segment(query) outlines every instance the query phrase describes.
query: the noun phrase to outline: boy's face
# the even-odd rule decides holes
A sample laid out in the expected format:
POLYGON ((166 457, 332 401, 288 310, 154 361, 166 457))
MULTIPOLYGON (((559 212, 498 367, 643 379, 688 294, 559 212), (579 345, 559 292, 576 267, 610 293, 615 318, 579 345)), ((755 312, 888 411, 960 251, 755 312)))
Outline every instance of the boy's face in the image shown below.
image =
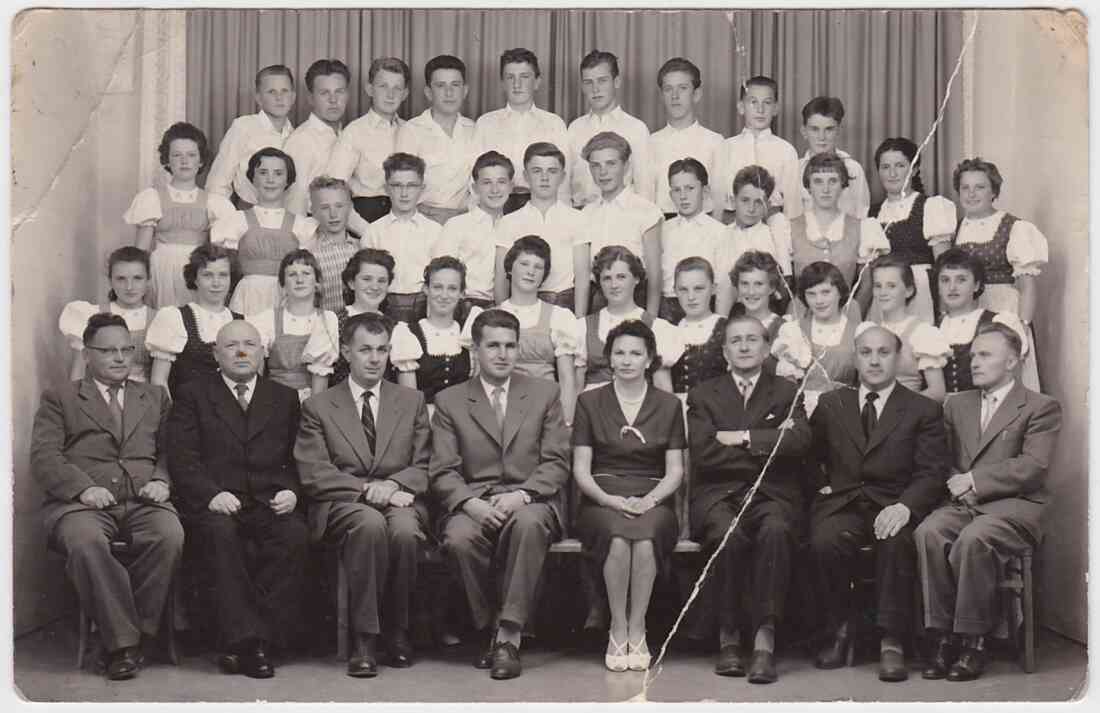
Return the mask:
POLYGON ((768 199, 763 189, 747 183, 736 194, 734 204, 735 220, 740 227, 747 228, 756 224, 764 217, 768 206, 768 199))
POLYGON ((695 109, 702 96, 701 88, 695 88, 690 73, 680 71, 673 71, 666 74, 663 79, 661 86, 662 100, 669 120, 683 119, 694 115, 695 109))
POLYGON ((372 99, 372 107, 376 113, 386 117, 394 116, 400 105, 408 97, 408 90, 403 73, 380 70, 375 75, 373 82, 365 85, 365 93, 372 99))
POLYGON ((537 76, 533 67, 528 62, 506 63, 502 72, 502 85, 509 105, 517 107, 526 107, 534 103, 535 94, 541 84, 541 78, 537 76))
POLYGON ((422 176, 414 170, 399 170, 393 172, 386 180, 386 191, 391 200, 393 211, 398 214, 407 215, 415 211, 424 186, 422 176))
POLYGON ((346 110, 348 98, 347 81, 341 74, 332 74, 314 77, 308 100, 312 112, 322 120, 329 123, 336 123, 343 119, 346 110))
POLYGON ((507 169, 501 166, 489 166, 479 170, 477 179, 474 184, 474 191, 478 198, 479 205, 488 212, 498 211, 502 209, 508 198, 513 186, 513 180, 509 177, 507 169))
POLYGON ((621 84, 621 77, 612 77, 611 67, 608 63, 604 62, 595 66, 581 71, 582 85, 582 90, 589 110, 598 113, 604 112, 614 107, 617 101, 617 92, 621 84))
POLYGON ((312 215, 318 222, 323 233, 334 235, 341 235, 345 232, 346 226, 352 203, 348 192, 339 188, 322 188, 312 192, 311 197, 312 215))
POLYGON ((675 290, 677 298, 687 317, 692 318, 698 318, 705 317, 710 311, 710 300, 715 290, 715 286, 704 270, 691 269, 678 273, 675 278, 675 290))
POLYGON ((533 196, 541 200, 549 200, 556 199, 560 186, 565 176, 564 168, 559 160, 552 156, 534 156, 526 163, 524 170, 527 181, 533 196))
POLYGON ((808 145, 811 155, 835 151, 839 129, 839 123, 831 117, 820 114, 812 114, 801 128, 801 133, 808 145))
POLYGON ((446 116, 456 115, 460 112, 461 106, 467 95, 468 89, 461 72, 456 69, 439 69, 432 72, 430 84, 424 88, 425 95, 435 112, 446 116))
POLYGON ((707 189, 695 174, 685 171, 672 175, 669 182, 670 188, 669 194, 680 215, 687 218, 693 217, 701 211, 707 189))
POLYGON ((809 181, 809 190, 815 206, 819 208, 830 209, 835 208, 843 188, 841 178, 834 170, 811 173, 809 181))
POLYGON ((627 168, 627 162, 622 160, 620 152, 612 147, 591 152, 588 159, 589 168, 594 181, 604 195, 617 192, 624 186, 624 178, 627 168))
POLYGON ((288 115, 295 103, 296 95, 291 79, 284 75, 268 75, 261 78, 260 87, 255 96, 257 102, 265 113, 274 118, 283 118, 288 115))
POLYGON ((770 123, 777 112, 778 102, 771 88, 766 86, 752 85, 747 87, 745 95, 738 103, 738 113, 744 117, 745 125, 752 130, 759 131, 770 127, 770 123))

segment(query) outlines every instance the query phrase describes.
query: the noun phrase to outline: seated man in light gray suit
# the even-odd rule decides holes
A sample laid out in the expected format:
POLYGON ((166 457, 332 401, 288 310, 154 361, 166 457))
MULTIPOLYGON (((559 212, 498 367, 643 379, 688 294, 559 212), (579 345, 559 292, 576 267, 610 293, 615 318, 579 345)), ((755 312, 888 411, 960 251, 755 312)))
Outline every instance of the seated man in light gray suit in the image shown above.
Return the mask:
POLYGON ((342 545, 341 558, 348 577, 350 619, 356 635, 347 670, 349 676, 367 678, 377 675, 376 637, 382 631, 379 609, 385 610, 388 663, 395 668, 412 666, 412 649, 408 633, 411 597, 415 590, 418 553, 429 516, 420 496, 427 491, 430 429, 425 400, 420 392, 382 380, 388 361, 393 322, 379 314, 365 313, 349 318, 340 332, 341 353, 350 365, 349 379, 308 399, 302 406, 300 429, 294 451, 303 492, 312 500, 308 516, 313 539, 342 545))
POLYGON ((489 309, 476 317, 471 330, 480 375, 437 394, 432 422, 433 448, 430 466, 431 490, 446 512, 440 525, 443 547, 466 592, 475 625, 481 630, 496 624, 495 635, 490 634, 490 649, 476 660, 475 667, 488 668, 493 679, 509 679, 521 675, 519 649, 549 545, 560 537, 563 512, 561 494, 570 474, 569 436, 563 420, 559 387, 551 381, 528 377, 514 372, 519 336, 518 318, 500 309, 489 309), (495 591, 491 581, 494 567, 498 570, 495 591))
POLYGON ((125 320, 117 315, 102 313, 91 316, 83 335, 86 377, 45 392, 34 420, 30 462, 34 477, 47 494, 42 513, 49 542, 66 556, 66 571, 76 589, 81 605, 98 625, 107 660, 106 676, 113 681, 134 678, 142 665, 141 638, 155 636, 181 553, 185 533, 169 500, 170 484, 163 445, 170 400, 164 388, 128 380, 134 348, 125 320), (117 539, 129 542, 134 555, 126 567, 113 556, 109 544, 117 539))
POLYGON ((951 396, 945 405, 945 421, 951 452, 953 473, 946 483, 953 501, 930 514, 914 532, 924 598, 925 620, 934 646, 923 678, 963 681, 979 678, 988 662, 984 638, 997 623, 997 586, 1007 558, 1037 544, 1040 537, 1040 516, 1050 495, 1044 483, 1061 424, 1061 407, 1055 399, 1026 389, 1017 377, 1023 342, 1015 331, 1000 323, 981 325, 971 347, 971 372, 976 389, 951 396), (956 657, 956 636, 962 638, 962 653, 956 657))

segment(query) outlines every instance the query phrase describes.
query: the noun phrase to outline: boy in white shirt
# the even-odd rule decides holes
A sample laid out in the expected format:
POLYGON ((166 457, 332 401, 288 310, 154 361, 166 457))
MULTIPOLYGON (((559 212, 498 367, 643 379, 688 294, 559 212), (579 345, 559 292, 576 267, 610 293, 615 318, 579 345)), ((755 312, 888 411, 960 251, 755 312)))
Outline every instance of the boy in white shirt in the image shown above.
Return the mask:
POLYGON ((386 190, 382 163, 395 151, 398 128, 405 122, 396 114, 398 109, 408 96, 411 79, 411 71, 405 62, 397 58, 387 57, 372 60, 364 90, 372 103, 367 113, 347 125, 342 132, 333 150, 326 173, 335 178, 349 181, 355 213, 368 223, 372 222, 389 213, 391 205, 386 190))
MULTIPOLYGON (((696 118, 696 108, 702 97, 700 69, 686 58, 677 57, 668 60, 659 70, 657 80, 666 114, 666 126, 650 136, 649 149, 652 165, 648 173, 654 184, 654 200, 667 218, 674 218, 678 212, 675 202, 669 195, 668 167, 673 162, 688 156, 697 159, 709 174, 713 175, 717 153, 723 141, 722 135, 702 126, 696 118)), ((704 199, 703 210, 709 214, 713 211, 713 198, 708 191, 704 199)))
POLYGON ((754 76, 745 82, 740 89, 738 112, 743 118, 745 125, 741 133, 725 140, 718 152, 715 183, 723 188, 721 195, 715 197, 714 217, 727 224, 733 221, 734 197, 730 189, 737 172, 749 165, 761 165, 774 177, 775 187, 770 200, 771 213, 781 207, 786 217, 792 219, 803 213, 801 197, 801 175, 798 170, 798 154, 792 145, 772 132, 771 124, 778 111, 778 84, 773 79, 763 76, 754 76))
POLYGON ((475 122, 460 113, 468 91, 466 80, 466 67, 462 60, 450 55, 439 55, 428 61, 424 69, 425 84, 424 93, 430 104, 429 108, 400 127, 397 136, 397 152, 416 155, 425 161, 424 191, 420 197, 420 212, 441 225, 454 216, 466 211, 468 206, 470 174, 476 155, 475 122))
POLYGON ((465 298, 468 304, 487 309, 494 305, 494 292, 495 246, 499 241, 499 230, 502 224, 503 212, 512 190, 515 169, 507 157, 496 151, 489 151, 477 157, 472 172, 473 190, 478 202, 471 210, 448 220, 444 226, 439 240, 433 252, 433 257, 446 254, 458 258, 466 266, 466 281, 465 298))
MULTIPOLYGON (((514 167, 521 166, 526 148, 535 142, 547 142, 566 147, 568 141, 566 125, 562 118, 555 114, 535 106, 535 96, 541 84, 541 76, 537 55, 525 48, 516 48, 504 51, 500 58, 500 80, 507 103, 504 108, 488 112, 477 119, 476 124, 479 152, 498 151, 508 157, 514 167)), ((504 213, 508 214, 522 207, 530 198, 530 186, 522 173, 515 177, 511 195, 504 208, 504 213)), ((569 184, 563 181, 559 190, 559 200, 569 202, 569 184)))
POLYGON ((708 174, 704 165, 694 157, 674 161, 666 170, 670 197, 677 210, 677 215, 670 219, 666 218, 661 230, 662 294, 658 316, 674 324, 678 323, 685 313, 678 299, 675 282, 676 266, 682 260, 689 257, 702 257, 711 265, 715 264, 718 248, 726 239, 724 225, 706 213, 703 208, 709 195, 708 174))
POLYGON ((255 79, 255 99, 261 110, 255 114, 245 115, 236 118, 220 142, 218 153, 211 166, 205 185, 206 192, 232 199, 238 210, 245 210, 257 202, 255 189, 245 176, 248 162, 255 152, 265 147, 282 148, 293 129, 288 116, 296 101, 293 73, 284 64, 266 66, 258 72, 255 79))
POLYGON ((385 302, 384 314, 397 321, 409 322, 425 316, 426 297, 423 291, 423 270, 433 256, 443 227, 418 211, 417 206, 424 188, 425 162, 419 157, 398 151, 383 162, 387 191, 391 200, 391 212, 369 225, 361 243, 362 247, 386 250, 394 257, 396 264, 394 274, 385 302))
POLYGON ((545 142, 537 142, 527 147, 523 157, 525 179, 531 190, 530 201, 518 210, 505 216, 497 230, 495 294, 498 305, 509 297, 509 288, 502 264, 508 251, 517 239, 526 235, 538 235, 549 245, 551 252, 551 269, 541 287, 539 299, 573 311, 579 318, 588 313, 591 260, 587 233, 583 229, 584 215, 559 199, 562 185, 566 183, 566 157, 556 144, 545 142))
MULTIPOLYGON (((809 148, 799 161, 799 175, 802 175, 810 158, 821 153, 834 153, 843 159, 849 175, 849 185, 843 189, 837 206, 842 212, 855 218, 863 218, 868 216, 870 205, 870 194, 866 177, 861 165, 847 153, 836 148, 837 139, 845 113, 843 103, 836 97, 820 96, 809 101, 803 108, 801 133, 809 148)), ((804 186, 801 194, 805 212, 811 210, 814 203, 809 191, 804 186)))
POLYGON ((282 149, 294 160, 297 172, 297 179, 287 192, 287 209, 298 215, 310 215, 310 185, 315 177, 323 174, 339 136, 347 105, 350 72, 344 63, 335 59, 321 59, 313 63, 306 72, 307 99, 311 110, 309 118, 293 130, 282 149))
POLYGON ((571 122, 568 129, 572 204, 578 208, 600 199, 601 191, 593 180, 581 151, 593 136, 601 132, 614 132, 629 141, 634 157, 624 184, 633 186, 635 191, 652 201, 652 190, 645 174, 649 167, 648 152, 649 129, 643 121, 623 111, 619 104, 618 94, 621 84, 618 59, 614 54, 594 49, 584 57, 580 66, 583 92, 588 112, 571 122))
MULTIPOLYGON (((600 199, 585 206, 582 212, 592 255, 597 254, 601 248, 610 245, 622 245, 641 259, 647 275, 645 291, 645 309, 652 314, 658 313, 662 288, 661 227, 663 216, 657 206, 645 198, 626 188, 624 181, 633 161, 632 147, 626 139, 614 132, 601 132, 592 137, 584 147, 582 157, 588 165, 592 179, 601 192, 600 199)), ((593 299, 589 312, 603 308, 603 294, 593 287, 593 299)))

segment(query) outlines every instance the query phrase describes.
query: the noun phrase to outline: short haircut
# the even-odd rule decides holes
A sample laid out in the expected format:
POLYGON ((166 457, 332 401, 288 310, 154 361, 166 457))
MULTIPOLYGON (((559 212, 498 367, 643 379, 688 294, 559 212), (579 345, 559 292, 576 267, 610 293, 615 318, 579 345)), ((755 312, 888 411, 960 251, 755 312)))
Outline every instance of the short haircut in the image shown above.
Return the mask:
POLYGON ((961 174, 965 172, 984 172, 989 179, 994 199, 998 197, 1003 183, 1003 178, 995 164, 984 160, 979 157, 964 160, 955 167, 952 178, 952 184, 956 194, 960 191, 961 174))
POLYGON ((502 328, 511 329, 515 334, 518 342, 520 331, 520 326, 518 318, 509 312, 499 308, 490 308, 479 313, 471 327, 471 336, 474 344, 480 344, 485 328, 502 328))
POLYGON ((494 150, 489 150, 476 158, 471 174, 475 183, 478 180, 480 171, 486 168, 495 166, 506 168, 510 180, 513 180, 515 176, 515 167, 509 158, 503 154, 494 150))
POLYGON ((309 191, 311 194, 317 191, 328 189, 339 190, 345 191, 350 199, 352 196, 352 192, 348 183, 344 180, 325 175, 321 175, 314 178, 309 185, 309 191))
POLYGON ((978 286, 973 295, 975 299, 985 292, 986 276, 984 264, 979 258, 962 248, 954 247, 942 253, 935 261, 930 279, 933 289, 938 289, 939 274, 945 269, 966 270, 970 272, 978 286))
POLYGON ((833 119, 838 125, 842 122, 845 115, 844 107, 842 102, 839 98, 827 96, 819 96, 812 99, 804 105, 801 113, 804 126, 813 115, 821 115, 833 119))
POLYGON ((646 273, 642 260, 627 248, 621 245, 607 245, 599 250, 594 259, 592 271, 595 282, 599 285, 602 273, 609 268, 616 262, 621 261, 625 263, 634 277, 640 282, 645 280, 646 273))
POLYGON ((314 79, 321 76, 338 75, 343 77, 346 83, 350 84, 350 72, 346 64, 337 59, 319 59, 310 65, 306 72, 305 79, 307 91, 312 92, 314 79))
POLYGON ((651 360, 650 368, 645 372, 648 378, 661 367, 661 357, 657 350, 656 338, 652 329, 639 319, 627 319, 617 325, 610 330, 604 344, 604 357, 610 363, 615 341, 621 337, 627 336, 642 339, 646 347, 647 355, 651 360))
POLYGON ((827 283, 832 284, 839 292, 839 303, 842 310, 850 293, 850 288, 843 275, 837 267, 831 263, 823 261, 815 261, 806 266, 798 277, 796 293, 799 299, 805 306, 809 306, 804 293, 810 289, 820 284, 827 283))
POLYGON ((694 88, 697 89, 701 87, 701 72, 697 65, 685 58, 681 57, 675 57, 668 60, 660 67, 657 77, 657 87, 663 88, 663 81, 666 75, 673 72, 682 72, 686 73, 690 76, 694 88))
POLYGON ((450 255, 443 255, 433 258, 425 267, 423 273, 423 278, 425 286, 429 285, 432 277, 435 273, 444 270, 449 269, 457 271, 460 276, 460 287, 464 292, 466 288, 467 269, 465 264, 459 259, 450 255))
MULTIPOLYGON (((107 262, 107 275, 110 280, 115 266, 121 263, 137 263, 143 265, 147 278, 151 276, 150 256, 148 252, 134 246, 124 246, 113 251, 109 254, 107 262)), ((112 287, 108 293, 108 298, 111 302, 117 300, 117 295, 112 287)))
POLYGON ((368 82, 372 84, 379 71, 385 71, 402 75, 407 88, 411 83, 411 71, 408 65, 403 60, 393 57, 383 57, 374 59, 371 63, 368 70, 368 82))
POLYGON ((107 312, 102 312, 91 315, 88 320, 82 335, 82 341, 84 345, 89 345, 99 331, 102 329, 110 327, 120 327, 129 333, 129 329, 125 320, 122 316, 107 312))
POLYGON ((395 275, 396 262, 392 255, 386 250, 371 248, 365 248, 354 253, 342 271, 341 276, 342 291, 345 303, 349 305, 355 302, 355 291, 347 287, 348 283, 353 282, 361 270, 363 265, 377 265, 382 267, 387 271, 389 283, 392 283, 395 275))
POLYGON ((350 345, 356 332, 361 328, 366 330, 368 334, 385 334, 388 340, 392 335, 394 324, 392 320, 381 313, 366 312, 348 317, 341 329, 339 337, 341 345, 350 345))
POLYGON ((247 166, 246 177, 251 182, 263 158, 278 158, 284 161, 287 174, 287 188, 294 184, 297 177, 295 164, 293 158, 280 149, 271 146, 262 148, 254 153, 249 159, 247 166))
POLYGON ((902 153, 911 164, 910 170, 911 174, 910 185, 915 192, 926 193, 920 174, 920 160, 917 156, 918 146, 911 140, 904 137, 891 137, 886 139, 879 145, 874 154, 874 162, 877 170, 884 152, 893 151, 902 153))
POLYGON ((774 99, 778 101, 779 95, 778 83, 772 78, 762 75, 757 75, 748 79, 741 85, 739 93, 739 99, 745 99, 748 87, 759 86, 770 88, 774 99))
POLYGON ((715 278, 712 264, 704 258, 699 256, 692 256, 680 260, 676 265, 674 269, 674 283, 682 273, 693 271, 703 271, 707 276, 708 280, 714 282, 715 278))
POLYGON ((507 64, 518 64, 525 63, 531 66, 536 77, 540 77, 541 73, 537 56, 531 50, 524 48, 513 48, 505 51, 501 54, 499 68, 501 78, 503 78, 504 70, 507 64))
POLYGON ((277 280, 280 287, 285 287, 286 282, 285 275, 287 268, 296 263, 304 264, 312 269, 315 278, 314 299, 314 307, 320 307, 323 297, 321 290, 322 276, 321 268, 318 259, 308 250, 300 248, 289 252, 282 258, 278 269, 277 280))
POLYGON ((764 192, 765 199, 769 200, 775 189, 775 180, 768 170, 762 166, 753 164, 740 169, 735 176, 733 183, 733 195, 737 195, 744 186, 750 185, 758 188, 764 192))
POLYGON ((584 160, 587 161, 593 152, 605 149, 615 149, 619 153, 621 161, 625 162, 629 160, 631 155, 631 147, 628 141, 618 133, 611 131, 603 131, 592 136, 584 146, 581 153, 584 160))
POLYGON ((670 182, 672 177, 680 173, 688 173, 694 175, 704 187, 709 184, 709 176, 706 168, 701 162, 694 158, 690 157, 680 159, 676 160, 669 164, 668 171, 668 178, 670 182))
POLYGON ((288 78, 292 86, 294 85, 294 77, 290 68, 282 64, 273 64, 260 69, 255 76, 255 90, 259 93, 263 78, 271 76, 284 76, 288 78))
POLYGON ((778 263, 770 253, 756 250, 750 250, 742 254, 737 260, 729 273, 729 279, 735 288, 742 273, 758 270, 767 273, 773 290, 778 289, 783 280, 778 263))
POLYGON ((906 258, 898 254, 888 253, 875 258, 870 265, 870 270, 872 283, 874 279, 874 274, 876 270, 887 268, 898 268, 902 281, 905 287, 913 290, 905 299, 906 304, 910 303, 916 295, 916 291, 915 282, 910 261, 906 258))
POLYGON ((620 72, 618 60, 617 56, 610 52, 594 49, 584 56, 580 64, 580 71, 594 68, 601 64, 605 63, 609 65, 610 72, 613 78, 618 77, 620 72))
POLYGON ((514 264, 521 254, 531 254, 543 260, 544 268, 543 283, 549 275, 551 270, 551 249, 548 243, 541 237, 534 235, 525 235, 515 240, 504 257, 503 265, 507 279, 511 281, 511 273, 514 264))
POLYGON ((552 157, 556 159, 564 170, 566 162, 565 156, 562 150, 554 144, 549 142, 542 141, 530 144, 525 150, 523 160, 525 166, 535 157, 552 157))
POLYGON ((199 169, 200 174, 207 167, 210 158, 207 139, 202 131, 192 124, 185 122, 175 122, 165 132, 158 147, 158 152, 161 164, 165 169, 170 171, 169 166, 169 157, 172 142, 176 140, 190 140, 195 142, 197 146, 201 165, 199 169))
POLYGON ((426 63, 424 70, 424 76, 425 84, 430 86, 432 81, 432 75, 439 70, 455 70, 459 72, 464 83, 466 80, 466 65, 461 59, 455 56, 443 54, 435 56, 426 63))
POLYGON ((425 162, 421 157, 411 154, 403 152, 398 152, 390 155, 383 162, 384 177, 387 181, 396 171, 414 171, 423 180, 426 170, 426 166, 425 162))
POLYGON ((725 335, 728 335, 730 327, 735 324, 744 323, 750 323, 759 327, 765 342, 770 343, 771 339, 770 333, 766 326, 758 319, 749 315, 743 313, 739 313, 730 317, 726 323, 725 328, 725 335))
POLYGON ((886 327, 876 323, 866 321, 858 325, 854 334, 853 343, 857 344, 864 333, 876 329, 886 332, 891 337, 896 352, 901 352, 903 348, 903 342, 900 336, 892 330, 886 327))
POLYGON ((816 173, 824 173, 833 172, 837 174, 843 188, 847 188, 851 180, 850 175, 843 159, 833 152, 824 152, 814 155, 809 159, 803 172, 802 181, 804 187, 809 189, 812 175, 816 173))
POLYGON ((982 335, 996 333, 1004 337, 1010 349, 1017 358, 1021 358, 1023 347, 1022 337, 1012 328, 1006 324, 998 322, 987 322, 979 325, 976 331, 975 338, 982 335))
POLYGON ((191 290, 197 290, 197 278, 199 271, 208 265, 219 260, 224 259, 228 261, 230 267, 231 283, 235 284, 239 274, 239 268, 233 252, 219 244, 207 243, 195 248, 190 254, 187 262, 183 268, 184 281, 187 288, 191 290))

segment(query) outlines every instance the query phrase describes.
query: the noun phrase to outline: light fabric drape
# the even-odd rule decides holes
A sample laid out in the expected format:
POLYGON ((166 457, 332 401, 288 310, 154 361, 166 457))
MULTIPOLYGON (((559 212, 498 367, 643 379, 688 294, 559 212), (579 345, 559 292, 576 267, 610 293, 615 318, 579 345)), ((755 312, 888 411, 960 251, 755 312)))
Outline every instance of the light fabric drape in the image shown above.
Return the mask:
MULTIPOLYGON (((317 58, 334 57, 348 63, 356 86, 349 101, 348 121, 364 113, 369 103, 361 89, 372 57, 401 56, 412 68, 413 84, 401 114, 407 118, 425 110, 423 66, 434 54, 455 54, 467 62, 469 91, 464 113, 472 118, 504 104, 498 80, 500 51, 523 46, 539 55, 543 78, 537 104, 562 116, 568 123, 584 110, 579 77, 579 60, 594 47, 610 51, 620 58, 623 107, 656 130, 663 126, 663 111, 656 83, 657 70, 668 57, 686 56, 702 69, 704 98, 699 112, 701 123, 728 137, 742 129, 736 109, 739 82, 754 74, 770 75, 780 83, 780 106, 776 130, 802 153, 806 149, 799 133, 802 105, 817 94, 841 97, 847 110, 839 145, 866 167, 875 200, 882 196, 872 164, 875 146, 886 136, 907 136, 920 143, 932 124, 963 42, 962 12, 914 10, 669 10, 194 10, 188 12, 187 117, 206 132, 214 147, 236 115, 255 112, 252 82, 258 68, 281 61, 291 67, 299 81, 299 100, 291 119, 297 124, 308 116, 304 72, 317 58)), ((950 171, 962 155, 962 84, 957 80, 944 122, 925 154, 923 176, 929 191, 950 194, 950 171)))

